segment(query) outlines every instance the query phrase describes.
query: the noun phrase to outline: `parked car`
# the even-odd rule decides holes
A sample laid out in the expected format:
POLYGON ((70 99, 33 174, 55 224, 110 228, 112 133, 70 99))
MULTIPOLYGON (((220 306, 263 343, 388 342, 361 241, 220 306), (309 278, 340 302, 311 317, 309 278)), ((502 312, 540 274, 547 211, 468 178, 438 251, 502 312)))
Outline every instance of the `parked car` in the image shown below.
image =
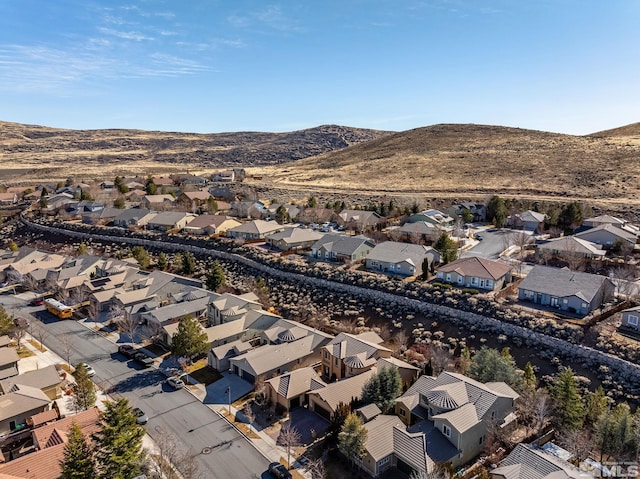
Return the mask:
POLYGON ((285 466, 278 462, 274 462, 269 465, 268 470, 270 474, 278 479, 291 479, 292 477, 291 473, 287 470, 285 466))
POLYGON ((146 368, 150 367, 154 364, 153 358, 149 357, 149 356, 142 352, 136 352, 133 356, 133 360, 137 363, 146 368))
POLYGON ((44 304, 44 298, 40 297, 35 297, 37 298, 33 298, 30 303, 31 306, 40 306, 44 304))
POLYGON ((85 368, 89 377, 93 377, 95 375, 95 371, 91 365, 84 363, 79 363, 82 364, 85 368))
POLYGON ((482 235, 478 233, 477 232, 474 236, 475 239, 479 241, 482 241, 484 239, 483 235, 482 235))
POLYGON ((118 352, 127 358, 131 359, 136 353, 136 352, 135 348, 131 345, 123 344, 118 347, 118 352))
POLYGON ((136 420, 137 424, 143 425, 147 423, 148 421, 148 417, 140 408, 136 407, 131 410, 136 417, 136 420))
POLYGON ((179 378, 174 376, 170 376, 172 377, 167 378, 166 383, 175 389, 182 389, 185 385, 183 381, 179 378))

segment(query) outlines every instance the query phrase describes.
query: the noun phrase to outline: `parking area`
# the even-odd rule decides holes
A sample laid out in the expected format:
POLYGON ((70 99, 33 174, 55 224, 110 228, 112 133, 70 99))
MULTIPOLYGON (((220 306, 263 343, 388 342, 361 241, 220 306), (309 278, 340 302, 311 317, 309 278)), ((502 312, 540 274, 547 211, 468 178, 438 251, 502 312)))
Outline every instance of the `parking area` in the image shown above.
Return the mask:
POLYGON ((301 438, 300 443, 306 445, 311 444, 315 439, 314 435, 317 437, 324 435, 330 425, 328 421, 304 407, 300 407, 291 409, 288 420, 283 424, 291 424, 300 434, 301 438))

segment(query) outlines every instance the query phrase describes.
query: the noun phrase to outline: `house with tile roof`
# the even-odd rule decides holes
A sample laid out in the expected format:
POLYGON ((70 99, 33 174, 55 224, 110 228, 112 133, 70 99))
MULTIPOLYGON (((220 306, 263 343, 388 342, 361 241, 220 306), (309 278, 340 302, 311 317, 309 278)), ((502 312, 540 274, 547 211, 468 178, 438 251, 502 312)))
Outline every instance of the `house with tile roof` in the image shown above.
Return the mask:
POLYGON ((503 427, 515 419, 515 400, 520 396, 504 383, 488 383, 484 384, 457 373, 443 372, 438 377, 422 376, 396 401, 396 414, 408 428, 394 428, 394 441, 397 460, 412 470, 431 473, 436 462, 451 462, 455 466, 466 463, 478 455, 482 450, 489 422, 494 422, 503 427))
POLYGON ((347 377, 338 381, 327 384, 325 387, 308 392, 309 409, 329 421, 340 403, 349 404, 360 399, 362 394, 362 390, 365 384, 376 372, 375 367, 355 376, 347 377))
POLYGON ((393 432, 396 427, 403 428, 404 426, 398 417, 393 415, 377 415, 372 419, 365 423, 364 427, 367 431, 367 438, 365 444, 365 451, 363 455, 356 463, 372 477, 378 477, 390 468, 396 465, 394 450, 393 432))
POLYGON ((209 192, 205 190, 201 191, 187 191, 180 193, 176 200, 177 204, 188 210, 193 212, 206 203, 209 199, 213 198, 209 192))
POLYGON ((71 424, 75 423, 79 425, 84 435, 88 437, 99 430, 99 412, 96 407, 66 418, 51 422, 36 428, 31 432, 36 451, 0 465, 0 479, 6 478, 33 479, 59 479, 61 472, 60 462, 64 459, 64 448, 67 442, 68 430, 71 424))
POLYGON ((526 301, 545 306, 553 307, 563 311, 585 315, 594 310, 613 298, 615 289, 614 283, 607 277, 588 273, 572 271, 567 268, 556 268, 537 265, 528 274, 518 287, 518 301, 526 301))
POLYGON ((367 271, 376 272, 380 272, 385 274, 401 276, 417 276, 422 274, 424 261, 428 260, 429 266, 435 265, 440 262, 440 254, 433 248, 428 246, 390 241, 385 241, 375 246, 369 253, 366 258, 366 267, 367 271))
POLYGON ((352 262, 361 261, 365 259, 371 250, 375 247, 375 243, 367 237, 361 236, 350 236, 338 234, 326 234, 311 246, 311 253, 312 257, 319 260, 341 262, 352 262))
POLYGON ((355 335, 344 333, 340 333, 322 348, 322 373, 324 377, 332 380, 355 376, 367 371, 374 367, 380 358, 389 358, 392 351, 380 344, 384 341, 376 333, 371 331, 355 335))
POLYGON ((586 468, 582 467, 579 469, 572 464, 548 452, 543 448, 537 447, 531 444, 519 443, 501 463, 498 467, 490 471, 492 479, 586 479, 593 476, 586 468))
POLYGON ((298 407, 307 403, 307 393, 325 387, 326 383, 321 378, 314 368, 310 367, 304 367, 288 372, 265 381, 266 389, 266 396, 269 401, 279 406, 286 411, 298 407))
POLYGON ((511 280, 512 267, 502 262, 489 260, 484 258, 476 257, 469 257, 467 258, 461 258, 439 267, 437 271, 437 276, 438 280, 457 285, 458 287, 473 288, 491 291, 500 290, 511 280))

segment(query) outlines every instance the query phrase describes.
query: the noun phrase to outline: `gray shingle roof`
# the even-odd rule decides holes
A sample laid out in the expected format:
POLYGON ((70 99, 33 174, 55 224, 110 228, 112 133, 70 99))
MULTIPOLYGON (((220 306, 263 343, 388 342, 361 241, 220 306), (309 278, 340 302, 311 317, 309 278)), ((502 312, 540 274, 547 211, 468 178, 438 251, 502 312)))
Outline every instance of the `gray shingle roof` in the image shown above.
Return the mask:
POLYGON ((397 416, 391 415, 379 415, 363 425, 367 431, 367 439, 365 443, 365 447, 367 451, 376 462, 388 456, 394 452, 393 431, 393 427, 402 427, 402 423, 397 416))
POLYGON ((323 387, 325 384, 315 370, 310 367, 306 367, 295 370, 265 381, 270 384, 280 395, 288 399, 298 396, 306 392, 323 387))
POLYGON ((506 479, 540 479, 585 478, 591 476, 585 472, 579 470, 569 463, 531 445, 522 443, 517 445, 514 449, 502 462, 499 467, 492 471, 492 475, 504 477, 506 479))
POLYGON ((371 240, 362 236, 350 236, 334 234, 326 234, 313 245, 312 249, 318 249, 322 248, 337 255, 346 255, 350 256, 359 248, 363 245, 366 245, 372 249, 375 245, 371 240))
POLYGON ((609 279, 603 276, 569 270, 537 265, 531 271, 519 286, 519 289, 552 295, 559 298, 571 296, 575 296, 589 303, 596 297, 605 282, 610 281, 609 279))
POLYGON ((415 266, 420 266, 427 255, 438 255, 433 248, 427 246, 389 241, 385 241, 375 246, 367 256, 367 260, 386 262, 396 264, 404 261, 408 261, 415 266))

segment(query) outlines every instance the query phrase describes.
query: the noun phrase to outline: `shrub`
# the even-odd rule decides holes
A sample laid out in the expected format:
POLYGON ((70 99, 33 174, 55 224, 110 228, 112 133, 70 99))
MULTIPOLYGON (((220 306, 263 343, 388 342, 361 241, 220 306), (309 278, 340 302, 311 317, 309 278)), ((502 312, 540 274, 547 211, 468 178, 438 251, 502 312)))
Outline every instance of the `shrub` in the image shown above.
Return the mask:
POLYGON ((477 289, 471 288, 465 288, 461 290, 463 291, 462 292, 466 294, 473 295, 479 294, 479 292, 477 289))

